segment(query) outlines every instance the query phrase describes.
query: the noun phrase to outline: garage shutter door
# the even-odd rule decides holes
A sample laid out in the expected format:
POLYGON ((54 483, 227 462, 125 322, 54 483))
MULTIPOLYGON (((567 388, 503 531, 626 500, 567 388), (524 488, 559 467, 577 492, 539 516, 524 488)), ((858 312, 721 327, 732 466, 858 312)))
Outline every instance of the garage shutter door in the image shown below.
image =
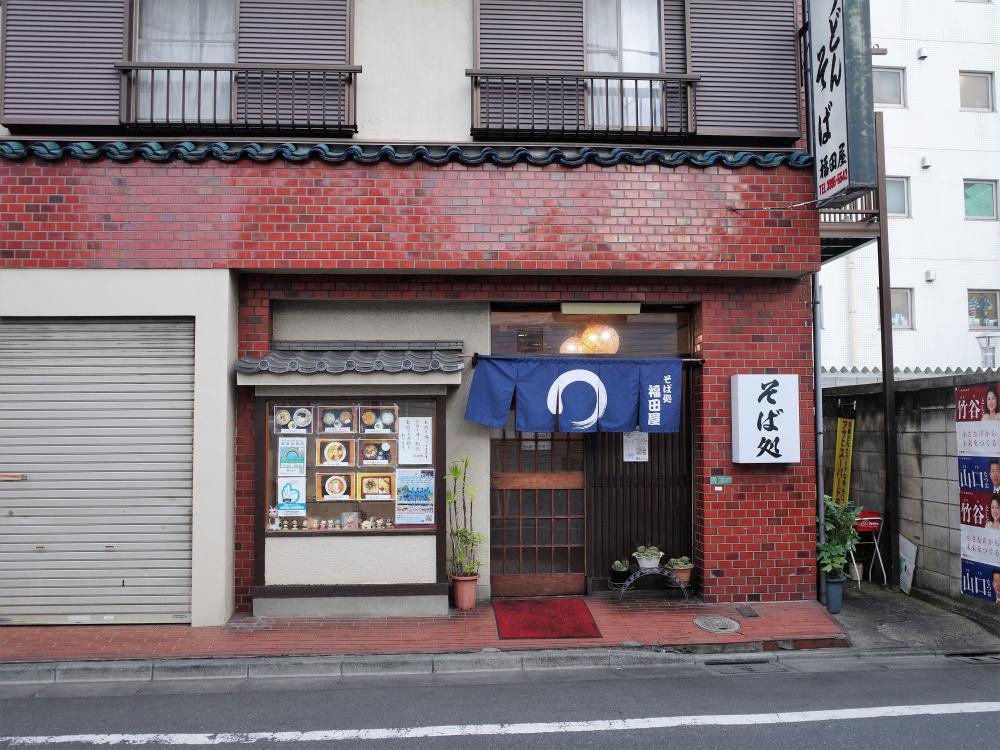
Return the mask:
POLYGON ((26 475, 21 481, 0 481, 0 623, 56 623, 181 622, 190 620, 194 323, 186 319, 46 319, 0 318, 0 472, 26 475))

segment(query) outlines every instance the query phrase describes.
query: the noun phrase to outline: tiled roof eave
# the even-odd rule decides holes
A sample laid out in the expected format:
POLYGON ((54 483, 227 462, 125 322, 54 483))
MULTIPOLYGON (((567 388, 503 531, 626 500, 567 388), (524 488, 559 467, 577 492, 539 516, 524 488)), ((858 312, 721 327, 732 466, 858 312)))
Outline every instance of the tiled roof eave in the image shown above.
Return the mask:
POLYGON ((388 163, 402 165, 419 162, 436 166, 456 163, 468 166, 487 164, 509 166, 521 163, 537 166, 557 165, 570 168, 592 164, 604 167, 622 165, 656 165, 668 168, 684 166, 703 167, 720 166, 733 169, 745 167, 810 169, 813 157, 802 151, 779 152, 755 151, 683 150, 598 147, 503 147, 471 145, 423 146, 364 146, 359 144, 247 143, 231 144, 219 141, 204 143, 185 141, 173 143, 116 141, 99 143, 84 141, 34 141, 0 140, 0 158, 14 161, 32 158, 44 161, 57 161, 67 158, 89 161, 105 159, 122 162, 138 159, 155 162, 178 161, 196 163, 211 159, 223 162, 236 162, 243 159, 264 163, 279 160, 291 162, 319 161, 334 164, 349 162, 364 164, 388 163))
POLYGON ((263 357, 244 357, 239 359, 235 366, 236 372, 243 375, 296 373, 303 374, 325 373, 330 374, 383 372, 387 373, 410 372, 424 373, 431 372, 456 372, 464 369, 464 362, 460 353, 452 351, 422 350, 392 351, 332 351, 322 352, 273 350, 263 357))

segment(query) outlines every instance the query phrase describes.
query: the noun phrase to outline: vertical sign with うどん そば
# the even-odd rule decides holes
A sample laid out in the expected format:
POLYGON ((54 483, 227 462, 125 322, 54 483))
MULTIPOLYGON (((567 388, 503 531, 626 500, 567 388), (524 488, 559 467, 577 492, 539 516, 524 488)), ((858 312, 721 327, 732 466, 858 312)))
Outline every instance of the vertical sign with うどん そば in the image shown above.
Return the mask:
POLYGON ((751 374, 731 376, 733 463, 760 464, 786 464, 800 462, 800 432, 798 375, 751 374))
POLYGON ((848 188, 850 183, 848 140, 847 87, 845 80, 844 0, 811 0, 809 29, 810 57, 810 87, 813 118, 811 125, 813 154, 815 161, 817 199, 827 200, 848 188))

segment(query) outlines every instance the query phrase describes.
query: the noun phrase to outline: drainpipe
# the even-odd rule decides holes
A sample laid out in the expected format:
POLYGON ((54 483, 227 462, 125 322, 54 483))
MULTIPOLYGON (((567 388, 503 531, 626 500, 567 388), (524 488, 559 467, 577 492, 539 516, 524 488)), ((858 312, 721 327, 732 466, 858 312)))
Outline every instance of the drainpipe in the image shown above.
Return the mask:
MULTIPOLYGON (((821 366, 821 329, 819 324, 821 312, 820 307, 818 272, 814 272, 812 275, 813 337, 815 419, 817 515, 817 538, 819 543, 825 542, 824 467, 823 453, 824 447, 824 437, 821 366)), ((818 597, 821 602, 825 602, 826 594, 826 577, 819 570, 817 565, 818 597)))
POLYGON ((858 322, 856 271, 856 266, 853 254, 848 257, 846 265, 846 283, 848 295, 848 323, 847 328, 849 352, 849 360, 851 367, 859 367, 858 342, 859 337, 858 322))

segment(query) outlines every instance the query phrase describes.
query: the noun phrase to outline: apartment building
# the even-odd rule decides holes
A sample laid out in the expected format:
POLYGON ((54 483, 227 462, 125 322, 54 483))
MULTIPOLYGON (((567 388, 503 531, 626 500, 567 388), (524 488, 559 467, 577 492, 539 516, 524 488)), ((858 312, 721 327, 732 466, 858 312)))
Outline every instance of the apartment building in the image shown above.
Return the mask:
MULTIPOLYGON (((882 0, 871 4, 872 41, 879 53, 872 56, 875 108, 883 114, 885 138, 886 206, 889 217, 892 321, 895 366, 902 369, 970 368, 1000 364, 997 354, 983 356, 984 346, 995 350, 1000 344, 1000 225, 998 221, 997 182, 1000 177, 1000 118, 996 106, 996 75, 1000 68, 1000 11, 995 3, 972 0, 882 0)), ((822 364, 835 373, 846 368, 874 368, 880 365, 877 262, 874 244, 827 264, 820 275, 823 303, 822 364)))

